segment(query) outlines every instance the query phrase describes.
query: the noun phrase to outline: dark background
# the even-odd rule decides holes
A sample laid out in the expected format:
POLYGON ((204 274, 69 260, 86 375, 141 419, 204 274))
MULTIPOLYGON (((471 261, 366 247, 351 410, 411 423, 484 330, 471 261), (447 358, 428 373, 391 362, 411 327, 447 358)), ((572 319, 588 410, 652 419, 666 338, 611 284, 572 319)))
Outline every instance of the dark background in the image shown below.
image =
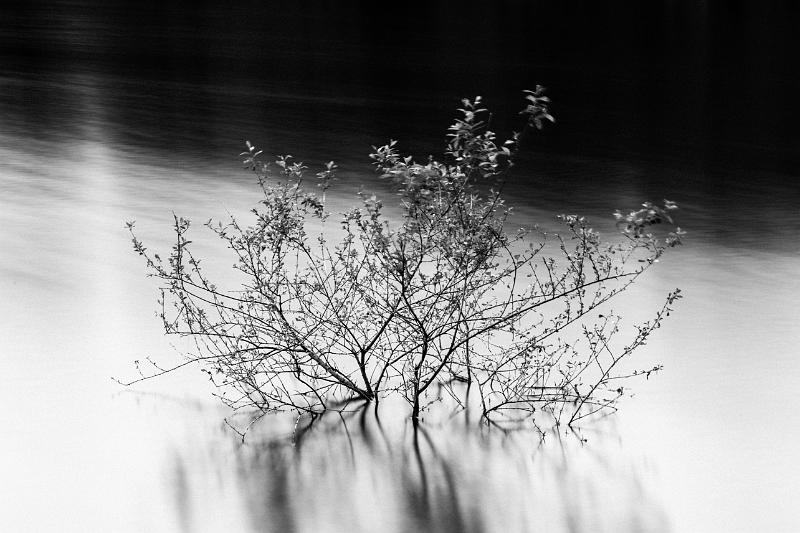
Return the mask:
POLYGON ((291 153, 314 163, 336 158, 345 169, 368 169, 368 146, 399 138, 403 149, 420 156, 440 152, 445 130, 461 97, 481 94, 494 112, 493 128, 504 136, 517 127, 522 89, 547 85, 558 124, 532 141, 520 171, 522 180, 545 174, 547 184, 539 192, 554 202, 571 194, 577 186, 596 194, 603 187, 633 186, 634 194, 654 198, 670 194, 698 213, 724 218, 747 204, 758 228, 770 224, 766 209, 780 211, 783 229, 800 230, 794 205, 800 194, 795 180, 800 163, 797 96, 800 85, 797 54, 798 6, 755 1, 687 2, 666 0, 642 2, 543 2, 537 1, 404 3, 319 1, 225 2, 92 2, 80 1, 3 3, 0 31, 2 129, 19 139, 29 137, 58 139, 95 135, 138 158, 166 157, 194 165, 231 165, 246 138, 272 153, 291 153))
POLYGON ((798 7, 790 2, 780 8, 770 2, 535 2, 444 2, 412 4, 372 2, 208 2, 97 2, 18 3, 4 8, 0 46, 3 69, 30 72, 89 70, 139 78, 247 85, 282 85, 287 91, 318 96, 364 98, 365 93, 402 99, 433 94, 503 96, 540 82, 551 87, 565 126, 548 136, 556 146, 591 143, 599 150, 647 149, 668 139, 674 150, 690 150, 695 157, 725 158, 750 156, 759 165, 786 170, 796 167, 798 146, 796 95, 800 86, 797 56, 798 7))

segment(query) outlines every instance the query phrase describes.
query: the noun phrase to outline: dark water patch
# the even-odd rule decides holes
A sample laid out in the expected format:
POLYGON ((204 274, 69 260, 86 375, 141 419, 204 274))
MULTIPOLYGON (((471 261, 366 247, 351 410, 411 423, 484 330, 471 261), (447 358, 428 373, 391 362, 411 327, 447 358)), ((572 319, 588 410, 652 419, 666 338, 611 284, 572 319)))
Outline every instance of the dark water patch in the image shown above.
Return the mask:
MULTIPOLYGON (((310 9, 284 1, 266 7, 252 2, 223 6, 207 3, 188 9, 176 3, 143 4, 131 2, 96 4, 80 0, 51 3, 16 2, 5 12, 0 48, 7 72, 103 74, 146 85, 127 103, 118 98, 111 107, 127 131, 176 132, 191 130, 212 141, 236 106, 244 105, 271 131, 258 96, 240 104, 221 97, 225 87, 242 87, 323 99, 350 99, 436 102, 432 108, 448 110, 459 97, 483 94, 502 118, 514 114, 517 105, 510 96, 539 82, 552 87, 560 125, 546 139, 549 150, 594 156, 629 157, 641 152, 688 158, 713 165, 733 161, 740 165, 782 172, 797 169, 799 137, 793 126, 800 117, 793 97, 800 85, 792 52, 798 9, 781 10, 748 1, 736 7, 713 3, 682 7, 667 1, 610 10, 605 6, 557 6, 542 2, 512 3, 489 7, 483 5, 395 7, 388 13, 368 7, 322 2, 310 9), (136 117, 136 109, 153 116, 136 117)), ((399 135, 410 117, 385 105, 375 117, 388 112, 397 123, 392 134, 399 135)), ((305 117, 317 115, 321 106, 315 106, 305 117)), ((338 128, 321 117, 325 129, 338 128)), ((109 93, 126 93, 109 84, 109 93)))

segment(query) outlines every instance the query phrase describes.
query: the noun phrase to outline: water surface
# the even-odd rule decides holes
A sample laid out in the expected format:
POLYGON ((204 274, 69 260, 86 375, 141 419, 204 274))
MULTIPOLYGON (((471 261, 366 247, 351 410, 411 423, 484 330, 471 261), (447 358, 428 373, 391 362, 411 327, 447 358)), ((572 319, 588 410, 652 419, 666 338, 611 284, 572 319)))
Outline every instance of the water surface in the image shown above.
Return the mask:
MULTIPOLYGON (((447 515, 482 530, 573 530, 722 531, 790 531, 798 519, 792 497, 800 491, 800 469, 794 446, 800 427, 792 396, 800 381, 796 351, 800 216, 798 212, 796 107, 790 101, 799 85, 788 54, 792 13, 779 14, 746 2, 737 10, 678 7, 669 2, 622 16, 534 7, 490 8, 479 17, 438 9, 384 20, 368 10, 344 10, 326 2, 312 11, 294 7, 178 10, 57 2, 47 8, 24 2, 3 14, 0 83, 0 454, 2 517, 18 531, 320 530, 345 525, 355 530, 403 528, 415 517, 445 529, 447 515), (126 392, 108 378, 133 374, 132 361, 149 356, 178 361, 155 316, 155 288, 129 244, 123 222, 135 218, 140 235, 153 248, 167 250, 172 212, 201 221, 245 212, 259 198, 251 176, 239 169, 237 156, 247 138, 272 154, 291 153, 313 165, 335 158, 343 169, 332 201, 345 207, 361 184, 392 198, 368 167, 368 147, 397 137, 403 148, 419 156, 438 151, 458 98, 482 93, 494 110, 499 133, 511 130, 521 88, 548 84, 559 124, 531 140, 508 193, 522 220, 550 224, 558 212, 581 212, 606 229, 611 211, 666 197, 680 203, 679 224, 690 232, 685 247, 666 257, 614 310, 632 318, 647 318, 670 289, 680 286, 686 298, 638 357, 639 367, 663 363, 664 371, 637 385, 611 429, 586 430, 587 445, 554 446, 537 455, 520 444, 468 437, 469 459, 459 464, 447 431, 432 427, 424 463, 431 469, 432 500, 409 500, 422 495, 408 434, 400 434, 390 450, 373 451, 359 430, 349 440, 336 423, 295 460, 291 446, 237 448, 201 372, 191 370, 126 392), (543 498, 549 504, 523 513, 520 507, 543 498), (442 514, 422 512, 432 501, 442 514), (613 493, 616 507, 600 499, 613 493)), ((232 261, 212 240, 196 240, 219 273, 232 261)))

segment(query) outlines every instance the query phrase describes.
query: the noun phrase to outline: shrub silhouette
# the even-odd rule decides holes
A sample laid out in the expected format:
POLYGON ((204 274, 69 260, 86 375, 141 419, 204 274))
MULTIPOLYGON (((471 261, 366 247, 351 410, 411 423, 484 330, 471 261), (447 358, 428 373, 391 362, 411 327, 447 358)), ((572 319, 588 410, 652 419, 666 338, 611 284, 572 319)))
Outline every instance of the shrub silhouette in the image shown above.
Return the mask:
MULTIPOLYGON (((636 326, 636 335, 621 347, 612 347, 610 340, 619 330, 619 317, 598 308, 626 289, 669 248, 680 243, 680 228, 660 237, 653 233, 654 224, 669 223, 676 204, 666 201, 662 207, 648 203, 628 214, 616 213, 621 235, 607 242, 579 215, 560 216, 564 229, 560 236, 534 229, 506 230, 510 212, 501 194, 524 134, 553 121, 543 87, 525 92, 524 129, 502 143, 488 127, 488 114, 480 98, 462 100, 459 116, 449 128, 445 157, 419 162, 398 152, 396 140, 372 150, 371 159, 380 176, 392 180, 400 198, 401 220, 389 220, 378 197, 361 192, 357 204, 338 218, 345 237, 332 244, 328 235, 308 233, 308 220, 330 222, 324 199, 338 168, 332 161, 308 183, 305 166, 284 155, 271 165, 261 161, 262 153, 248 142, 244 164, 256 173, 263 196, 248 226, 233 217, 226 223, 206 224, 236 254, 236 267, 247 281, 237 292, 220 291, 204 273, 188 241, 189 220, 175 216, 175 244, 166 260, 148 251, 130 227, 135 250, 145 258, 149 274, 162 281, 161 315, 166 333, 195 338, 198 348, 186 361, 201 364, 221 390, 220 397, 234 409, 253 412, 254 420, 272 411, 289 410, 311 413, 343 408, 352 401, 377 402, 393 393, 406 399, 415 422, 429 403, 446 397, 457 406, 478 405, 483 420, 496 423, 510 413, 526 416, 539 410, 571 423, 594 413, 613 409, 623 392, 620 380, 660 369, 621 372, 618 363, 643 344, 668 313, 680 290, 670 293, 651 321, 636 326)), ((142 380, 173 370, 155 366, 149 372, 140 370, 142 380)))

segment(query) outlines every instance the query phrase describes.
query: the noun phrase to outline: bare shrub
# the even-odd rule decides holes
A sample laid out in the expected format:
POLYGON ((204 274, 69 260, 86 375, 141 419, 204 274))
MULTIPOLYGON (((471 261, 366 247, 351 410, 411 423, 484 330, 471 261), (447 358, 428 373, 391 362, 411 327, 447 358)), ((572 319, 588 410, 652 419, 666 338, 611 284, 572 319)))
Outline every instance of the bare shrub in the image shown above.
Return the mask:
MULTIPOLYGON (((206 224, 236 256, 235 268, 248 280, 238 291, 221 291, 206 277, 188 239, 189 220, 174 217, 175 244, 166 260, 148 251, 131 230, 135 250, 145 258, 150 275, 162 281, 161 315, 166 333, 194 338, 198 348, 187 360, 202 365, 220 389, 220 398, 232 408, 255 413, 255 419, 271 411, 292 410, 309 413, 342 408, 353 401, 376 402, 392 394, 406 398, 415 421, 430 402, 447 398, 460 407, 474 401, 487 423, 509 414, 527 416, 539 410, 571 423, 591 414, 615 409, 624 378, 649 374, 660 367, 623 372, 618 364, 644 343, 669 312, 680 291, 670 293, 651 321, 636 326, 636 335, 621 347, 612 347, 611 339, 619 330, 620 316, 602 313, 601 307, 636 281, 669 248, 680 243, 681 230, 655 235, 656 224, 671 224, 672 201, 660 206, 648 203, 628 214, 616 213, 621 235, 607 242, 579 215, 562 215, 563 233, 554 235, 534 228, 507 231, 510 210, 501 194, 524 133, 553 120, 542 86, 526 93, 525 128, 501 144, 488 128, 488 113, 479 97, 462 101, 459 116, 449 128, 445 158, 419 162, 399 152, 395 141, 373 149, 372 160, 380 176, 392 180, 399 194, 402 219, 393 221, 384 216, 380 199, 362 192, 357 205, 337 218, 345 237, 332 244, 326 234, 308 234, 307 222, 312 219, 330 224, 333 217, 325 208, 325 194, 337 170, 333 161, 313 178, 322 194, 309 185, 305 166, 285 156, 268 165, 248 141, 243 162, 256 174, 263 196, 248 226, 236 219, 206 224)), ((155 367, 142 380, 172 370, 155 367)))

